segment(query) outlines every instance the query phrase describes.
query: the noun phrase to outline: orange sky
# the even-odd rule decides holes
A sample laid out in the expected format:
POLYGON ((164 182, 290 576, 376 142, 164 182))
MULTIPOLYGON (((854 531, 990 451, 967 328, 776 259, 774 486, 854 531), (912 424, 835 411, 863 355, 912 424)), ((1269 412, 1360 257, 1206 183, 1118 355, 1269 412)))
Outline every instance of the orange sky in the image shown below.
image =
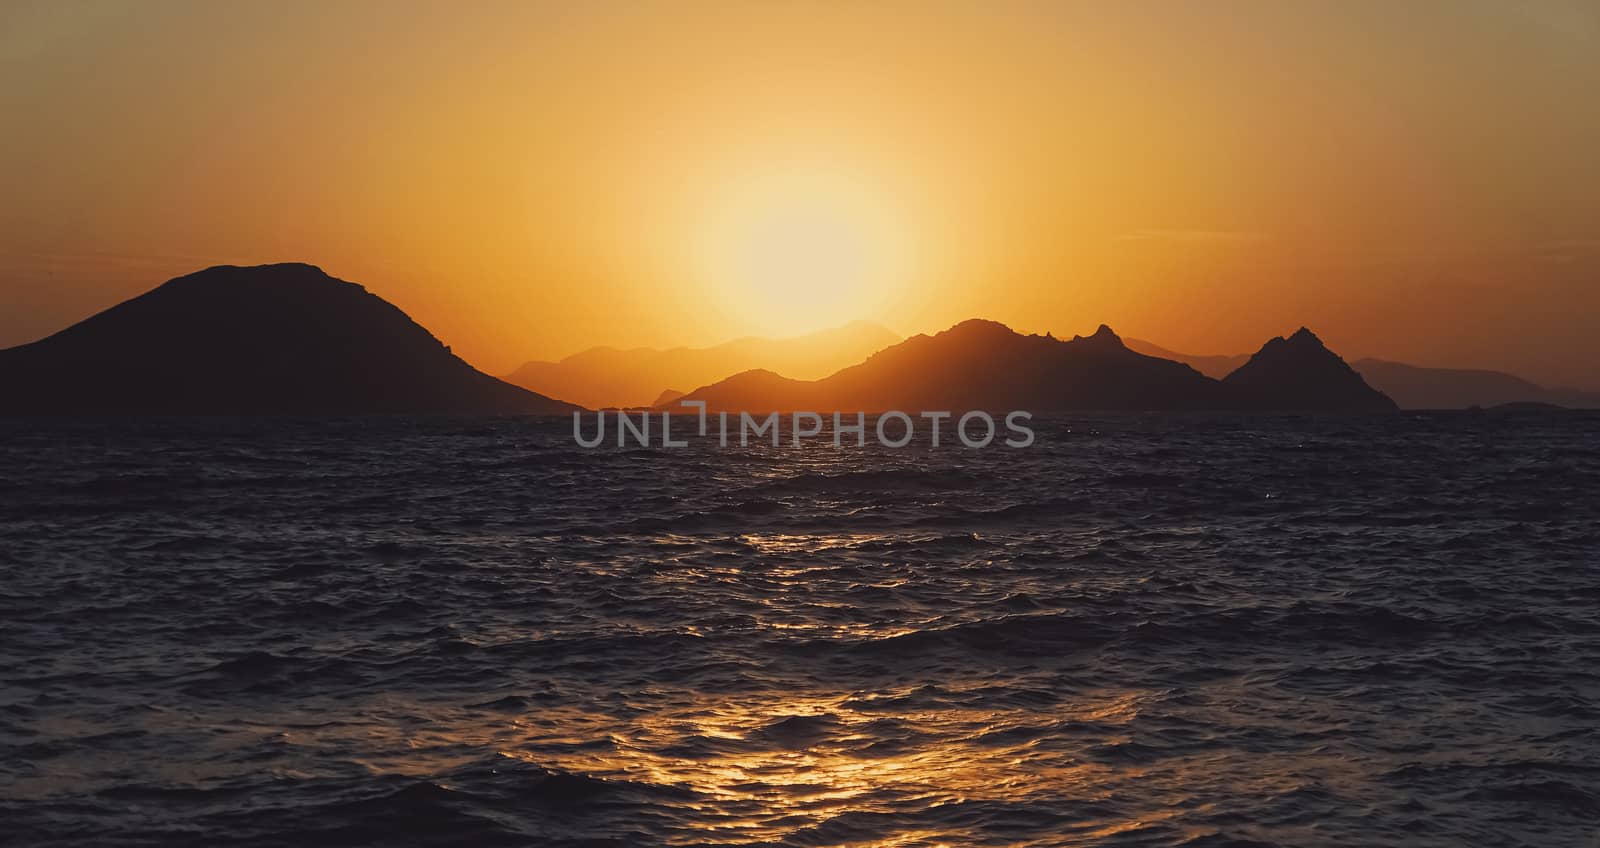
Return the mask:
POLYGON ((591 345, 709 344, 744 334, 792 334, 864 317, 909 334, 981 315, 1029 330, 1087 334, 1100 322, 1177 350, 1237 353, 1307 323, 1345 355, 1512 369, 1544 381, 1600 387, 1600 83, 1600 7, 1589 0, 1354 2, 722 3, 12 2, 0 9, 0 345, 28 342, 175 275, 210 264, 308 260, 393 300, 476 365, 501 374, 527 358, 555 358, 591 345))

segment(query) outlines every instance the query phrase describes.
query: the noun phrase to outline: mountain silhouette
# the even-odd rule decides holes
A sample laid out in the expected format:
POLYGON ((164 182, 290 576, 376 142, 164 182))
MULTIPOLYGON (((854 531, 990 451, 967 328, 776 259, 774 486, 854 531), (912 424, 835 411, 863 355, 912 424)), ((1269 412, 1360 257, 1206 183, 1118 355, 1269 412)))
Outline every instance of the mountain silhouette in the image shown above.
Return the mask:
POLYGON ((1392 397, 1405 409, 1451 409, 1500 406, 1510 404, 1543 404, 1577 408, 1600 408, 1600 393, 1560 388, 1547 388, 1511 374, 1489 370, 1430 368, 1369 358, 1356 361, 1353 365, 1368 382, 1392 397))
MULTIPOLYGON (((1551 404, 1571 408, 1600 408, 1600 393, 1568 388, 1548 388, 1512 374, 1490 370, 1435 368, 1364 357, 1348 364, 1371 386, 1387 395, 1403 409, 1463 409, 1473 407, 1489 407, 1511 403, 1551 404)), ((1143 340, 1126 339, 1127 345, 1138 352, 1185 363, 1205 374, 1220 379, 1236 370, 1250 359, 1249 355, 1195 355, 1179 353, 1143 340)))
POLYGON ((1324 346, 1320 339, 1307 328, 1303 327, 1290 336, 1271 339, 1245 363, 1222 380, 1223 385, 1233 390, 1233 399, 1246 408, 1280 411, 1331 412, 1370 412, 1391 411, 1398 408, 1392 399, 1368 385, 1362 377, 1341 358, 1324 346))
POLYGON ((252 267, 218 266, 175 279, 39 341, 0 351, 0 414, 546 414, 565 413, 578 407, 507 384, 472 368, 399 309, 355 284, 338 280, 307 264, 277 264, 252 267))
POLYGON ((746 369, 768 369, 806 380, 826 376, 900 340, 898 336, 877 324, 861 321, 799 337, 779 339, 743 338, 706 348, 638 348, 625 350, 609 347, 596 347, 555 362, 535 361, 526 363, 503 379, 530 390, 572 400, 592 408, 658 405, 664 391, 705 385, 746 369))
POLYGON ((1231 355, 1198 355, 1182 354, 1140 339, 1129 338, 1124 341, 1131 350, 1154 357, 1176 361, 1189 365, 1209 377, 1221 379, 1239 368, 1251 357, 1247 354, 1231 355))
POLYGON ((1132 351, 1110 328, 1102 324, 1094 334, 1063 341, 1050 336, 1022 335, 997 322, 974 319, 932 336, 920 335, 886 349, 856 365, 819 380, 795 380, 765 369, 746 371, 689 393, 684 399, 705 401, 709 410, 744 411, 842 410, 846 411, 1006 409, 1037 411, 1101 410, 1105 411, 1228 410, 1365 412, 1394 410, 1394 404, 1367 385, 1307 330, 1269 343, 1226 381, 1207 377, 1188 365, 1132 351))
POLYGON ((875 354, 863 362, 816 381, 794 380, 766 370, 747 371, 690 393, 685 399, 705 401, 712 410, 929 410, 996 409, 1057 410, 1200 409, 1225 407, 1220 384, 1179 363, 1146 356, 1129 350, 1109 327, 1101 326, 1094 335, 1063 341, 1048 336, 1020 335, 999 322, 971 319, 933 336, 919 335, 875 354))

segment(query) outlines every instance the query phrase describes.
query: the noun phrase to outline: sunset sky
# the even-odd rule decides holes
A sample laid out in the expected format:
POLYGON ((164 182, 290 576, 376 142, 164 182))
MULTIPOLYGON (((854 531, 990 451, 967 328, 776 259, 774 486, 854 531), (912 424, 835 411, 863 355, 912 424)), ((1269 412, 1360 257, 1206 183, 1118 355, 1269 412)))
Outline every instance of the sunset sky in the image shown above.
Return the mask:
POLYGON ((907 335, 980 315, 1035 332, 1089 333, 1100 323, 1186 353, 1238 353, 1306 323, 1346 357, 1379 356, 1423 364, 1506 368, 1546 382, 1600 387, 1600 8, 1593 0, 1354 2, 654 3, 0 2, 0 347, 33 340, 176 275, 214 264, 308 261, 394 301, 474 364, 494 373, 595 345, 706 345, 747 334, 786 335, 867 318, 907 335))

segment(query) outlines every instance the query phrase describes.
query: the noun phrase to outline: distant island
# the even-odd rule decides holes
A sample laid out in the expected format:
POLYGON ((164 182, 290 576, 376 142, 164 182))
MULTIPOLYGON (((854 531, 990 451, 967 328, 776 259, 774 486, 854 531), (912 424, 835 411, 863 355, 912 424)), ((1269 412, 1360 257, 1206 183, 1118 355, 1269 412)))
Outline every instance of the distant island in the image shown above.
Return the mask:
MULTIPOLYGON (((1443 410, 1531 403, 1549 407, 1600 408, 1600 393, 1567 388, 1548 388, 1512 374, 1492 370, 1427 367, 1372 358, 1363 358, 1350 363, 1368 384, 1391 397, 1402 409, 1443 410)), ((1185 363, 1210 376, 1221 378, 1245 363, 1249 355, 1195 355, 1179 353, 1149 342, 1130 338, 1125 341, 1131 349, 1149 355, 1185 363)))
POLYGON ((704 401, 710 410, 788 411, 797 410, 892 410, 1022 409, 1032 411, 1107 411, 1190 410, 1366 413, 1395 411, 1397 404, 1367 383, 1307 329, 1268 342, 1235 371, 1218 381, 1185 364, 1134 352, 1105 324, 1092 335, 1065 341, 1046 336, 1020 334, 997 322, 971 319, 936 335, 919 335, 874 354, 864 362, 817 381, 794 380, 767 370, 749 370, 693 391, 665 406, 677 406, 680 401, 704 401))
POLYGON ((39 341, 0 351, 0 414, 93 415, 565 414, 578 406, 522 389, 475 370, 399 309, 356 284, 338 280, 312 265, 293 263, 251 267, 219 266, 175 279, 39 341))

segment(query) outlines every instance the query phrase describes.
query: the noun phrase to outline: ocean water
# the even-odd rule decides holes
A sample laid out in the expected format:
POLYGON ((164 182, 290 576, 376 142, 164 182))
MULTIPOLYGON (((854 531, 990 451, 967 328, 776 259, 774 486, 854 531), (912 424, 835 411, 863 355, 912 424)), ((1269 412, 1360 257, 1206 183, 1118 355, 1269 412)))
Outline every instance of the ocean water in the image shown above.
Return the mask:
POLYGON ((1597 846, 1600 807, 1600 416, 1406 414, 1371 418, 1145 416, 1041 418, 1033 448, 790 448, 578 449, 567 420, 0 421, 0 842, 19 845, 1064 846, 1597 846))

